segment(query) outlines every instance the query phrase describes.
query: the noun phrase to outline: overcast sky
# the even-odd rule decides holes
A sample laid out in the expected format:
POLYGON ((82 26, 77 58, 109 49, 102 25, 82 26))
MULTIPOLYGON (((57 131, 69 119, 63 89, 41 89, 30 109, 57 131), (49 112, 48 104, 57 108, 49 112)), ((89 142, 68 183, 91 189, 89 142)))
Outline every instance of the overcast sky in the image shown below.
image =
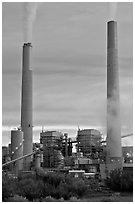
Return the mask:
MULTIPOLYGON (((33 28, 32 46, 33 44, 32 55, 33 83, 33 114, 34 136, 34 141, 39 141, 39 134, 41 131, 41 126, 45 126, 45 130, 51 130, 53 129, 69 133, 69 136, 76 136, 78 124, 82 128, 96 128, 105 134, 106 132, 106 86, 107 82, 106 75, 106 64, 107 59, 106 54, 106 41, 107 21, 112 20, 109 3, 64 3, 55 3, 38 3, 38 9, 33 28)), ((2 103, 3 137, 2 141, 4 145, 10 142, 10 129, 20 125, 21 111, 21 80, 22 58, 22 48, 24 41, 24 19, 25 21, 24 3, 15 3, 3 3, 2 10, 2 87, 2 103)), ((133 42, 133 12, 132 3, 118 3, 115 19, 118 23, 118 37, 120 81, 121 114, 122 134, 132 133, 133 97, 133 42)), ((132 145, 132 136, 121 140, 123 145, 132 145)))

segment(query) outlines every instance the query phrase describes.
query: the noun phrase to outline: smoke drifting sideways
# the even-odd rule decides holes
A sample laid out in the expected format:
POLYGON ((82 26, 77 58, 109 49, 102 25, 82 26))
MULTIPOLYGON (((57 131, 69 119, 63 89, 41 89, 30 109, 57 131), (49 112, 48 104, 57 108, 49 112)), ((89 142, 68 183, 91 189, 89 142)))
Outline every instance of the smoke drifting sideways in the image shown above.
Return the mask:
POLYGON ((109 2, 109 12, 110 18, 109 16, 110 19, 108 20, 116 20, 117 16, 117 2, 109 2))
POLYGON ((24 30, 24 42, 32 42, 32 41, 33 25, 36 18, 37 11, 39 4, 40 3, 34 2, 24 2, 24 16, 23 20, 24 30))

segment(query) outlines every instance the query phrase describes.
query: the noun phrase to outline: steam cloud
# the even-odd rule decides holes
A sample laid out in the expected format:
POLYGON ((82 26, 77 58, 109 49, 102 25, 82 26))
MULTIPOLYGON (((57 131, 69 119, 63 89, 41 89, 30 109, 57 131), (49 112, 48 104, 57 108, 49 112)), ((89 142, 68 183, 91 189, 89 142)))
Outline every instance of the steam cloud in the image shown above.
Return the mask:
POLYGON ((26 42, 30 42, 32 41, 33 25, 33 24, 35 20, 38 7, 38 4, 40 3, 34 2, 25 2, 24 5, 24 41, 26 42))
POLYGON ((117 2, 109 2, 110 12, 110 19, 112 20, 116 20, 117 6, 117 2))

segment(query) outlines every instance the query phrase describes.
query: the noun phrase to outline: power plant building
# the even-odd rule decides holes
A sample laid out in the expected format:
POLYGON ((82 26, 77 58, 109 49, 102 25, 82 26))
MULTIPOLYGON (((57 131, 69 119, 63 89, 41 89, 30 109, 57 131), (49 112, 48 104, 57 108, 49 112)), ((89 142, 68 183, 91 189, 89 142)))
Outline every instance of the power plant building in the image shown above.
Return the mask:
POLYGON ((101 144, 101 134, 98 130, 92 129, 86 129, 82 130, 78 130, 77 137, 77 146, 78 152, 82 152, 84 156, 88 156, 96 149, 100 148, 101 144))
POLYGON ((58 168, 58 167, 63 165, 64 163, 64 158, 61 151, 62 145, 63 134, 61 132, 55 131, 42 131, 40 134, 40 140, 42 144, 43 142, 43 167, 49 168, 53 167, 54 168, 58 168))

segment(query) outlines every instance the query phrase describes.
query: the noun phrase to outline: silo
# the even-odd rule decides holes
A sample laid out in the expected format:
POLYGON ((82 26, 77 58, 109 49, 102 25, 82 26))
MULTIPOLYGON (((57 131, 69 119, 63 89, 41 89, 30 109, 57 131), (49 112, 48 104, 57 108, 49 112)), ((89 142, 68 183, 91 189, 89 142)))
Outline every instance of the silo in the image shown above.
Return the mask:
MULTIPOLYGON (((11 133, 11 154, 12 156, 11 155, 12 160, 16 159, 23 156, 23 133, 22 131, 18 129, 19 130, 12 130, 11 133)), ((15 162, 15 169, 16 171, 24 169, 23 168, 23 160, 19 160, 15 162)))

